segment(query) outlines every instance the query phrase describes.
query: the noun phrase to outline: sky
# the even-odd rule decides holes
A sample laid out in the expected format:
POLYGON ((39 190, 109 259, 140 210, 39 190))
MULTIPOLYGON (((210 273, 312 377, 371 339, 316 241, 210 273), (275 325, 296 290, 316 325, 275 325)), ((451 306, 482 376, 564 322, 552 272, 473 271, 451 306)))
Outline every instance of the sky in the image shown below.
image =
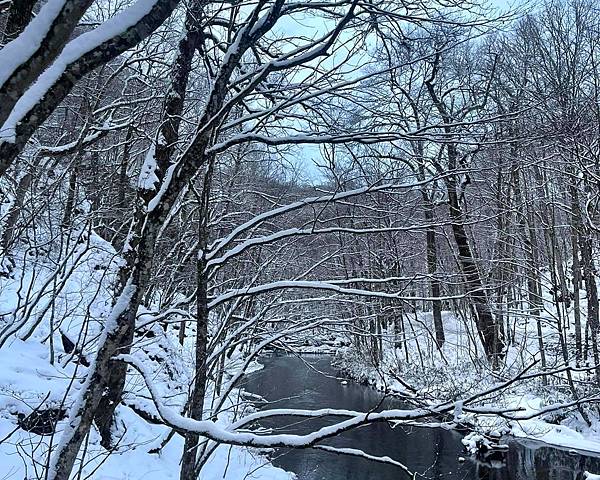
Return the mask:
MULTIPOLYGON (((305 145, 296 148, 286 159, 290 164, 294 165, 301 174, 300 181, 311 184, 317 184, 323 180, 323 171, 316 165, 325 163, 324 162, 318 145, 305 145)), ((282 35, 300 35, 305 37, 316 38, 334 27, 334 22, 302 16, 286 16, 276 26, 273 31, 282 35)), ((491 0, 486 4, 496 10, 496 14, 504 13, 517 7, 523 7, 526 2, 517 2, 510 0, 491 0)), ((368 52, 363 52, 350 66, 354 67, 362 62, 367 63, 370 58, 368 52)), ((354 33, 349 31, 341 35, 340 43, 349 40, 354 33)), ((368 49, 375 49, 376 41, 373 36, 373 41, 371 45, 368 44, 368 49)), ((331 64, 335 64, 337 59, 335 55, 328 60, 331 64)))

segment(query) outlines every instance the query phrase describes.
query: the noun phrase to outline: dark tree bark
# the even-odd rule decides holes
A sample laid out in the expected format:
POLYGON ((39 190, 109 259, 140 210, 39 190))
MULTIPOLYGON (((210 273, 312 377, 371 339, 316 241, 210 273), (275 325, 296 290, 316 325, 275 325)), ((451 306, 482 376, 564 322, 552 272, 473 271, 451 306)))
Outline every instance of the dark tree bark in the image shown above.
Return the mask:
MULTIPOLYGON (((63 438, 54 456, 49 480, 67 480, 82 442, 89 431, 92 419, 96 416, 102 430, 109 430, 110 422, 104 420, 110 418, 121 396, 126 374, 126 366, 117 367, 114 358, 115 354, 128 353, 132 343, 136 316, 149 282, 155 245, 160 231, 170 211, 186 185, 211 159, 214 150, 208 151, 215 138, 221 119, 228 114, 234 104, 228 104, 224 109, 224 103, 229 91, 230 79, 246 51, 271 28, 280 16, 285 0, 277 0, 262 18, 260 5, 250 14, 248 22, 238 30, 229 52, 215 77, 203 113, 197 121, 198 129, 190 145, 174 164, 169 165, 170 173, 167 181, 160 158, 156 158, 158 167, 155 173, 162 184, 160 201, 153 202, 157 191, 139 189, 139 203, 132 223, 127 250, 124 255, 125 263, 119 274, 121 288, 105 338, 98 351, 96 361, 92 366, 79 400, 70 415, 72 428, 66 430, 63 438)), ((257 85, 260 78, 265 78, 271 70, 262 69, 258 78, 253 79, 252 85, 257 85)), ((312 59, 310 55, 300 55, 296 60, 297 64, 303 64, 312 59)), ((338 33, 350 19, 353 8, 338 25, 338 33)), ((295 66, 294 62, 286 62, 284 68, 295 66)), ((317 49, 312 55, 316 58, 321 52, 317 49)), ((151 12, 152 19, 159 14, 151 12)), ((323 49, 330 45, 324 42, 323 49)))
MULTIPOLYGON (((457 191, 456 178, 449 178, 446 182, 452 231, 457 246, 460 266, 466 282, 466 289, 475 311, 477 328, 487 357, 494 366, 498 366, 503 357, 504 343, 488 303, 487 297, 468 239, 464 226, 464 221, 457 191)), ((453 146, 449 144, 449 155, 455 155, 453 146)))
POLYGON ((583 347, 582 342, 580 300, 581 279, 581 267, 579 258, 580 244, 580 237, 583 226, 580 223, 581 217, 577 188, 573 174, 571 174, 569 185, 569 189, 571 200, 571 212, 572 222, 571 226, 572 274, 574 309, 574 322, 576 350, 576 362, 579 367, 582 356, 582 351, 583 347))
MULTIPOLYGON (((498 367, 503 358, 503 354, 505 346, 501 331, 495 320, 489 305, 486 293, 464 225, 464 221, 459 194, 458 176, 455 172, 460 163, 459 152, 456 143, 449 142, 446 146, 446 150, 448 162, 447 171, 451 174, 445 178, 451 224, 453 235, 458 251, 458 259, 465 281, 465 286, 475 312, 477 329, 487 357, 494 367, 498 367)), ((435 107, 442 119, 444 132, 451 138, 454 132, 452 125, 454 121, 447 107, 439 97, 434 86, 434 81, 438 72, 441 57, 438 52, 434 60, 431 76, 424 84, 435 107)))
MULTIPOLYGON (((56 15, 50 27, 32 55, 12 71, 8 77, 0 86, 0 125, 4 124, 17 101, 61 52, 64 46, 71 36, 80 19, 94 0, 66 0, 62 8, 56 15)), ((16 25, 8 25, 13 31, 13 35, 23 29, 31 17, 31 10, 27 13, 27 8, 33 9, 33 5, 29 6, 29 0, 25 0, 12 6, 10 12, 16 25)), ((43 8, 39 15, 48 14, 43 8)))
POLYGON ((2 40, 2 44, 5 44, 15 39, 19 35, 20 35, 31 19, 34 6, 37 2, 37 0, 13 0, 10 5, 8 16, 5 26, 4 34, 2 40))
POLYGON ((61 224, 61 228, 66 229, 70 228, 75 203, 77 188, 78 171, 79 169, 77 163, 79 158, 75 158, 71 170, 69 177, 68 190, 67 195, 67 199, 64 210, 63 218, 61 224))
MULTIPOLYGON (((189 413, 191 418, 195 420, 202 420, 206 390, 207 373, 208 329, 209 310, 208 305, 208 277, 206 255, 205 253, 208 245, 209 203, 212 180, 212 167, 214 160, 210 158, 203 186, 202 197, 200 201, 200 215, 198 232, 199 248, 200 255, 197 264, 197 292, 196 296, 197 306, 195 357, 195 369, 194 382, 189 405, 189 413)), ((197 480, 199 473, 196 464, 199 439, 199 435, 192 433, 187 433, 185 437, 180 476, 181 480, 197 480)))
MULTIPOLYGON (((511 168, 511 183, 516 204, 517 214, 517 225, 524 246, 526 283, 527 283, 527 299, 530 314, 534 317, 536 323, 538 342, 538 346, 541 358, 541 366, 545 369, 547 364, 541 320, 542 300, 542 290, 540 278, 540 256, 538 240, 535 228, 535 224, 529 201, 523 194, 521 187, 521 173, 517 161, 517 150, 513 148, 512 152, 513 162, 511 168)), ((546 382, 545 376, 542 382, 546 382)))
MULTIPOLYGON (((430 277, 430 288, 432 297, 440 297, 441 293, 441 285, 438 276, 436 235, 434 226, 428 226, 426 229, 426 246, 427 266, 430 277)), ((432 300, 432 309, 435 333, 436 341, 438 348, 441 349, 445 341, 445 335, 441 312, 441 300, 432 300)), ((434 223, 434 207, 428 193, 422 189, 422 194, 424 202, 424 215, 426 223, 430 225, 434 223)))
MULTIPOLYGON (((163 120, 154 153, 157 169, 155 173, 160 181, 164 176, 173 157, 179 137, 179 129, 194 52, 198 45, 199 36, 195 25, 199 18, 201 2, 196 2, 188 11, 186 22, 187 33, 180 41, 178 47, 178 54, 174 63, 170 89, 166 96, 163 112, 163 120)), ((116 406, 120 403, 125 383, 126 371, 126 365, 122 362, 115 362, 115 369, 111 379, 111 385, 109 391, 103 398, 99 406, 95 421, 101 433, 103 446, 108 448, 113 442, 111 431, 114 419, 114 413, 116 406)), ((138 191, 138 209, 134 217, 134 224, 132 229, 133 237, 138 238, 149 234, 142 231, 145 220, 146 207, 154 194, 154 190, 148 191, 138 191)), ((130 269, 134 269, 138 260, 133 257, 130 260, 130 269)), ((134 339, 127 336, 127 343, 121 346, 128 351, 128 345, 134 339)), ((149 271, 151 267, 151 256, 147 261, 148 265, 144 269, 149 271)), ((123 284, 128 277, 127 273, 120 279, 123 284)), ((130 308, 137 310, 139 304, 132 304, 130 308)), ((140 255, 144 255, 140 244, 140 255)), ((154 247, 152 240, 152 250, 154 247)))
MULTIPOLYGON (((15 238, 15 233, 18 221, 20 217, 26 196, 33 181, 35 166, 30 166, 25 173, 19 180, 16 190, 16 194, 12 205, 7 215, 2 236, 1 244, 2 250, 0 253, 4 256, 9 255, 11 245, 15 238)), ((39 163, 39 160, 35 160, 36 164, 39 163)))
MULTIPOLYGON (((586 289, 587 307, 587 320, 590 328, 592 351, 594 361, 597 385, 600 385, 600 354, 598 346, 598 335, 600 331, 600 313, 598 291, 596 281, 596 268, 593 255, 593 248, 591 239, 589 233, 589 229, 585 228, 582 218, 576 186, 571 188, 573 214, 574 218, 574 226, 578 233, 578 243, 581 254, 581 266, 586 289)), ((578 291, 574 292, 578 295, 578 291)))

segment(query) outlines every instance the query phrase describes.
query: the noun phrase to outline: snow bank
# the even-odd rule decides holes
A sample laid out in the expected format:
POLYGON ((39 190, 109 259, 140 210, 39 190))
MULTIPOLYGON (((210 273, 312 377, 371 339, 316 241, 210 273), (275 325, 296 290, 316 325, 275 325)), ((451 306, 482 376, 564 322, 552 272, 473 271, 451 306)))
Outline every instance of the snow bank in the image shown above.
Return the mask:
MULTIPOLYGON (((436 347, 433 336, 426 330, 433 331, 431 313, 416 312, 416 320, 412 315, 406 322, 412 321, 413 329, 406 339, 390 330, 383 333, 383 357, 379 366, 374 366, 368 355, 363 355, 353 347, 339 349, 335 362, 354 379, 383 391, 390 391, 421 399, 432 404, 443 400, 456 401, 495 386, 514 377, 535 361, 538 348, 535 322, 527 319, 517 322, 513 341, 507 353, 505 365, 501 371, 492 372, 483 355, 483 350, 472 323, 457 318, 450 312, 443 312, 446 341, 441 352, 436 347), (472 353, 479 352, 479 358, 472 353)), ((478 435, 487 434, 494 436, 509 434, 571 449, 600 453, 600 421, 593 405, 583 406, 592 425, 587 425, 576 408, 556 409, 552 407, 573 401, 564 373, 553 375, 548 384, 544 384, 540 376, 510 385, 500 393, 483 399, 476 405, 488 408, 502 408, 513 411, 511 420, 495 416, 454 411, 454 423, 473 429, 478 435)), ((548 352, 560 352, 559 347, 550 342, 557 337, 549 320, 543 324, 543 332, 548 352)), ((565 367, 561 355, 548 353, 548 369, 565 367)), ((575 379, 590 381, 590 372, 572 372, 575 379)), ((585 312, 585 299, 580 303, 585 312)), ((551 306, 547 305, 547 311, 551 312, 551 306)))
MULTIPOLYGON (((67 424, 66 414, 80 391, 89 363, 93 358, 98 338, 112 311, 112 287, 120 260, 110 245, 93 234, 78 246, 79 251, 64 264, 63 286, 57 290, 51 280, 56 268, 36 255, 30 259, 24 251, 14 252, 15 266, 10 277, 0 277, 0 332, 22 318, 31 302, 22 301, 27 291, 30 299, 39 297, 39 301, 19 330, 11 335, 0 350, 0 440, 0 468, 3 478, 43 478, 42 466, 46 462, 48 453, 57 443, 67 424), (55 436, 21 428, 19 422, 36 412, 56 408, 58 420, 55 436), (30 337, 23 339, 21 334, 31 326, 34 318, 38 324, 30 337), (63 334, 75 345, 76 353, 63 345, 63 334), (51 299, 53 308, 46 308, 51 299)), ((86 446, 86 462, 82 470, 82 477, 106 480, 159 480, 178 479, 183 440, 178 434, 156 454, 157 449, 171 432, 166 426, 148 423, 135 413, 135 408, 153 411, 143 379, 132 370, 128 377, 123 405, 117 408, 117 446, 110 455, 100 444, 99 434, 93 428, 86 446)), ((155 323, 145 326, 134 346, 133 353, 143 360, 150 370, 163 398, 168 398, 168 407, 181 412, 187 398, 187 386, 191 380, 193 369, 193 345, 180 346, 177 340, 155 323)), ((292 475, 270 464, 261 450, 224 446, 218 447, 202 470, 202 478, 234 480, 245 478, 257 480, 288 480, 292 475)), ((218 422, 224 428, 234 420, 233 413, 240 408, 241 391, 235 388, 218 417, 218 422)), ((236 350, 226 366, 225 379, 233 377, 244 363, 243 355, 236 350)), ((213 388, 209 386, 206 404, 210 405, 213 388)), ((250 370, 261 369, 259 364, 251 363, 250 370)))

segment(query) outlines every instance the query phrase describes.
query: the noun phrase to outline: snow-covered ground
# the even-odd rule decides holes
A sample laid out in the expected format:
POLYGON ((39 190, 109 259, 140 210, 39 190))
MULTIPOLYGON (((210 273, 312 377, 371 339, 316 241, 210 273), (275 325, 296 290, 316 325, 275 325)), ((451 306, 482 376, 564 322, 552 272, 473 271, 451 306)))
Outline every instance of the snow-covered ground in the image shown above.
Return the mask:
MULTIPOLYGON (((36 416, 36 411, 50 410, 63 417, 81 386, 87 367, 92 359, 97 339, 111 305, 111 286, 117 259, 111 246, 93 234, 84 238, 76 252, 59 265, 49 260, 57 251, 42 256, 19 252, 14 255, 15 266, 10 277, 0 277, 0 379, 0 476, 3 480, 44 478, 42 472, 48 460, 48 453, 58 441, 66 420, 58 421, 55 436, 36 428, 27 431, 20 427, 36 416), (77 347, 74 351, 70 348, 66 337, 77 347), (17 333, 11 327, 18 324, 19 328, 17 333), (59 276, 53 275, 60 268, 59 276)), ((119 442, 111 453, 100 446, 98 433, 94 429, 85 443, 85 459, 81 466, 81 478, 122 480, 129 479, 159 480, 179 478, 183 439, 177 434, 157 453, 152 453, 169 434, 169 428, 145 421, 128 406, 119 406, 118 410, 119 442)), ((181 409, 187 398, 187 386, 192 374, 192 346, 178 344, 175 332, 166 333, 159 325, 153 325, 151 335, 136 342, 134 354, 150 365, 165 398, 169 399, 169 406, 181 409)), ((202 477, 209 479, 223 479, 288 480, 291 474, 273 466, 261 452, 250 449, 220 445, 203 468, 202 477)), ((132 406, 143 402, 149 397, 143 380, 132 370, 126 386, 125 403, 132 406)), ((241 392, 236 388, 219 416, 219 422, 230 423, 239 407, 241 392)), ((237 353, 228 364, 225 377, 234 375, 241 367, 243 358, 237 353)), ((212 395, 210 390, 207 395, 208 404, 212 395)))
MULTIPOLYGON (((507 353, 505 364, 499 371, 492 371, 483 357, 483 350, 473 324, 466 320, 457 318, 450 312, 443 312, 446 341, 440 353, 433 339, 432 317, 430 313, 417 312, 417 317, 407 335, 406 343, 390 330, 383 335, 383 359, 378 367, 374 367, 368 355, 361 354, 353 347, 342 348, 337 353, 336 362, 355 379, 383 391, 400 393, 433 403, 443 400, 457 401, 468 396, 494 387, 513 378, 528 368, 527 374, 532 374, 539 370, 539 351, 535 319, 523 317, 517 320, 514 336, 507 353)), ((552 445, 584 451, 600 452, 600 425, 597 402, 600 397, 587 390, 584 384, 593 382, 593 371, 572 372, 580 397, 596 400, 581 406, 590 423, 586 423, 576 407, 554 408, 574 401, 564 372, 550 376, 545 384, 541 377, 517 381, 498 393, 483 398, 477 405, 516 411, 509 414, 513 418, 460 412, 456 421, 479 433, 495 435, 511 434, 517 437, 534 439, 552 445)), ((543 315, 543 335, 546 346, 546 360, 548 370, 564 368, 565 364, 558 343, 549 298, 547 298, 547 313, 543 315)), ((574 348, 573 331, 568 331, 570 348, 574 348)), ((581 291, 582 310, 585 317, 585 292, 581 291)))

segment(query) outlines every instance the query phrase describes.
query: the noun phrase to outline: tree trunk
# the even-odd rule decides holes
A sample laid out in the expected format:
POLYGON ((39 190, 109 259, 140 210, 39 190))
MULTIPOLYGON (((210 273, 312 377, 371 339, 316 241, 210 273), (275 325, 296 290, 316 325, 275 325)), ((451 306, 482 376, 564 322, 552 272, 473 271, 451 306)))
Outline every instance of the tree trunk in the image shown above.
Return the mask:
POLYGON ((28 168, 25 174, 20 178, 17 186, 15 198, 13 204, 8 212, 7 217, 2 234, 1 246, 2 248, 2 256, 8 256, 12 243, 15 237, 15 231, 27 193, 33 181, 33 172, 40 162, 36 162, 32 167, 28 168))
POLYGON ((580 306, 581 272, 581 268, 579 258, 579 243, 578 239, 579 231, 581 227, 578 223, 578 216, 575 212, 579 210, 576 188, 572 179, 570 183, 571 205, 572 212, 571 237, 572 259, 572 277, 573 289, 574 311, 574 320, 576 351, 576 365, 579 366, 582 358, 582 347, 581 315, 580 306))
MULTIPOLYGON (((198 199, 200 204, 199 213, 200 214, 198 232, 199 255, 197 265, 197 320, 195 354, 195 367, 193 388, 191 394, 189 414, 191 419, 198 420, 203 419, 204 401, 206 392, 207 374, 208 324, 209 316, 208 301, 208 278, 206 254, 209 236, 209 204, 212 181, 212 171, 214 158, 209 159, 203 186, 202 197, 198 199)), ((185 438, 181 464, 180 480, 196 480, 199 474, 196 467, 199 435, 194 433, 186 433, 185 438)))
MULTIPOLYGON (((466 290, 472 302, 476 317, 476 323, 485 353, 488 359, 494 367, 498 367, 503 357, 504 343, 489 306, 481 278, 470 247, 464 225, 462 212, 458 197, 455 178, 448 178, 446 181, 452 230, 458 250, 460 266, 466 282, 466 290)), ((450 156, 454 146, 448 146, 450 156)))
MULTIPOLYGON (((138 189, 138 202, 131 228, 128 249, 125 255, 126 264, 119 272, 121 291, 115 306, 114 327, 109 329, 105 340, 100 347, 94 364, 89 373, 77 407, 74 411, 71 423, 73 428, 65 432, 60 448, 55 452, 49 480, 68 480, 82 442, 89 431, 94 418, 102 436, 102 444, 108 447, 112 442, 111 434, 115 408, 120 401, 125 383, 127 366, 122 362, 116 362, 112 360, 116 353, 128 353, 134 337, 135 319, 149 280, 156 238, 171 206, 165 199, 151 211, 147 213, 147 206, 156 193, 152 190, 138 189), (126 295, 128 289, 133 289, 133 293, 126 295)), ((180 41, 178 54, 173 69, 171 92, 166 101, 160 138, 165 139, 156 146, 155 156, 157 167, 156 174, 160 181, 164 176, 174 151, 193 55, 198 37, 195 29, 188 29, 188 34, 180 41)), ((199 17, 193 14, 198 13, 192 7, 187 15, 196 22, 199 17)))
MULTIPOLYGON (((591 239, 589 235, 589 231, 585 226, 583 220, 583 216, 580 208, 578 192, 572 174, 570 183, 570 187, 573 224, 573 228, 577 233, 578 243, 581 254, 581 266, 586 287, 587 309, 587 320, 590 326, 592 352, 594 359, 597 386, 600 385, 600 356, 598 346, 598 334, 600 330, 600 313, 598 293, 595 273, 596 269, 593 257, 593 248, 591 239)), ((581 326, 576 324, 576 339, 577 357, 579 360, 579 354, 581 347, 581 326), (579 333, 579 339, 577 348, 577 336, 579 333)), ((579 291, 575 288, 574 295, 579 303, 579 291)), ((573 282, 575 285, 575 274, 573 282)), ((575 269, 575 261, 573 267, 575 269)))
MULTIPOLYGON (((178 54, 175 60, 172 76, 171 88, 166 98, 159 138, 155 148, 156 174, 159 180, 163 177, 171 161, 179 137, 178 131, 186 93, 193 55, 198 41, 198 33, 195 25, 199 18, 199 2, 195 2, 191 7, 186 18, 186 24, 187 34, 180 40, 178 54)), ((147 280, 150 272, 152 256, 147 256, 147 252, 153 252, 157 236, 161 226, 167 215, 169 206, 165 206, 162 213, 153 212, 144 220, 145 207, 141 208, 137 214, 138 220, 134 220, 134 237, 143 238, 144 245, 140 245, 139 260, 134 258, 131 261, 132 268, 136 268, 140 260, 142 264, 144 282, 137 284, 145 291, 148 284, 147 280), (143 231, 145 224, 147 229, 143 231)), ((111 431, 114 411, 121 398, 126 376, 126 366, 120 363, 115 366, 114 375, 110 382, 110 393, 104 396, 101 408, 98 412, 96 421, 102 434, 104 447, 112 444, 111 431)), ((141 190, 138 195, 146 206, 154 195, 154 190, 146 191, 141 190)), ((137 304, 131 306, 136 309, 132 314, 134 318, 143 297, 139 297, 137 304)), ((130 348, 124 344, 122 348, 130 348)))
POLYGON ((70 227, 73 215, 73 213, 77 188, 78 166, 78 155, 74 160, 71 169, 69 180, 67 196, 67 200, 65 206, 63 214, 63 218, 61 224, 61 228, 66 230, 70 227))
MULTIPOLYGON (((458 250, 460 267, 465 278, 467 292, 472 302, 475 313, 477 329, 483 345, 486 356, 495 369, 503 359, 504 341, 489 306, 487 297, 472 251, 464 225, 463 215, 458 194, 456 170, 460 162, 458 149, 456 143, 448 143, 446 147, 448 162, 447 170, 451 175, 445 178, 453 234, 458 250)), ((448 108, 436 92, 434 81, 438 71, 441 55, 438 51, 435 57, 432 67, 431 77, 424 82, 430 96, 444 123, 444 132, 450 136, 454 133, 452 125, 454 121, 448 108)))
MULTIPOLYGON (((435 229, 432 225, 434 221, 434 207, 432 202, 428 193, 422 189, 422 194, 424 202, 424 215, 427 226, 426 230, 426 250, 428 274, 430 275, 430 289, 432 297, 440 297, 441 292, 440 283, 437 272, 437 255, 436 236, 435 229)), ((432 300, 432 308, 434 328, 437 347, 441 350, 445 341, 445 335, 441 312, 441 300, 432 300)))
MULTIPOLYGON (((537 333, 538 347, 540 354, 541 366, 544 370, 547 364, 541 319, 542 303, 542 290, 539 272, 539 260, 540 256, 538 239, 536 233, 533 214, 529 206, 529 201, 523 197, 521 187, 521 180, 516 162, 512 165, 511 178, 514 193, 517 204, 518 225, 524 246, 525 264, 524 268, 526 276, 528 309, 531 316, 535 319, 537 333)), ((548 380, 544 376, 542 380, 545 385, 548 380)), ((512 157, 516 158, 516 152, 514 152, 512 157)))
POLYGON ((55 452, 48 470, 48 480, 68 480, 82 443, 89 431, 99 405, 106 393, 114 385, 111 379, 115 378, 113 371, 115 364, 113 359, 116 354, 128 352, 120 349, 123 344, 130 345, 133 338, 133 324, 136 316, 128 314, 134 310, 130 307, 140 298, 139 289, 133 282, 129 282, 122 290, 113 308, 112 317, 102 340, 94 363, 88 372, 85 383, 81 389, 81 393, 70 414, 68 426, 64 431, 60 444, 55 452))
MULTIPOLYGON (((195 354, 195 371, 193 388, 191 394, 190 409, 189 413, 191 418, 195 420, 202 420, 207 377, 206 366, 208 338, 208 310, 207 279, 205 270, 206 264, 205 256, 201 255, 198 261, 197 286, 197 320, 195 354)), ((185 437, 180 476, 181 480, 196 480, 198 476, 196 469, 197 449, 200 437, 193 433, 187 433, 185 437)))
POLYGON ((593 256, 591 241, 586 231, 581 231, 579 235, 579 243, 581 252, 583 275, 585 282, 588 314, 587 318, 590 328, 590 334, 593 358, 596 366, 596 382, 600 387, 600 357, 598 345, 598 334, 600 331, 599 306, 599 301, 595 275, 595 264, 593 256))

